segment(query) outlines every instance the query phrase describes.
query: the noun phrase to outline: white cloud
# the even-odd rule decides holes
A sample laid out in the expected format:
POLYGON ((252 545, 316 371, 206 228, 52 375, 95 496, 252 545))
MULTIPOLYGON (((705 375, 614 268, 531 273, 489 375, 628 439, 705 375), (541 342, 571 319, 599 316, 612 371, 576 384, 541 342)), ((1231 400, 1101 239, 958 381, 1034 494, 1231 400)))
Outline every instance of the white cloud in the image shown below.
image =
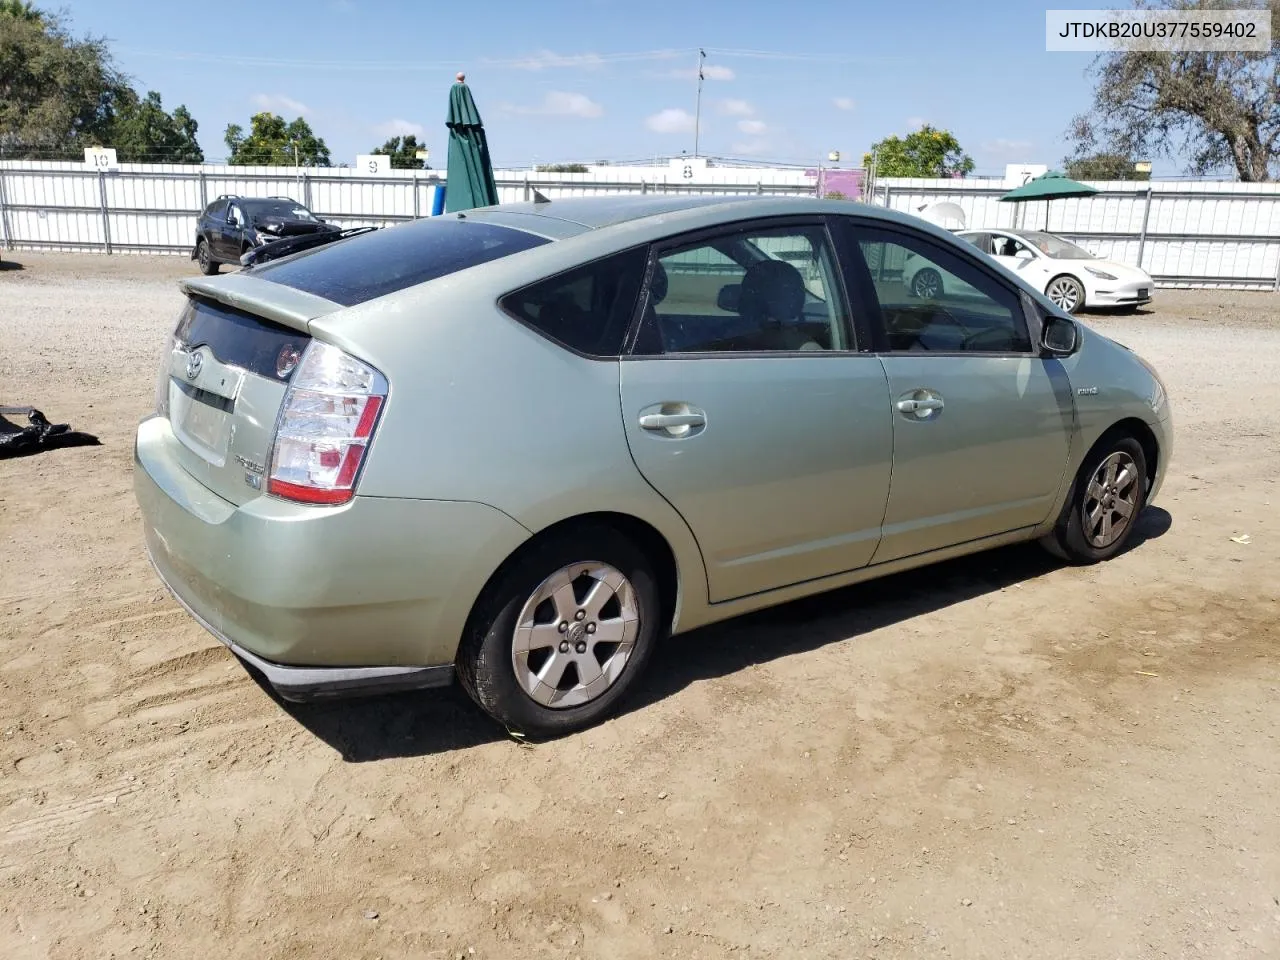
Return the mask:
POLYGON ((856 105, 854 99, 847 97, 834 97, 832 103, 838 109, 844 111, 850 111, 854 110, 856 105))
POLYGON ((738 129, 743 133, 755 136, 763 133, 766 129, 766 124, 762 121, 756 119, 740 120, 737 125, 738 129))
POLYGON ((763 139, 758 138, 753 140, 734 143, 731 148, 732 152, 736 155, 741 156, 751 156, 765 154, 770 150, 770 146, 769 142, 763 139))
POLYGON ((905 122, 908 129, 913 132, 918 130, 927 124, 928 120, 926 118, 918 116, 907 117, 905 122))
POLYGON ((423 125, 397 118, 393 118, 374 127, 374 133, 385 138, 414 136, 420 141, 425 138, 426 133, 423 125))
POLYGON ((993 154, 1006 154, 1023 152, 1031 149, 1034 145, 1031 141, 999 138, 981 144, 981 150, 986 153, 993 154))
POLYGON ((603 59, 597 54, 593 53, 569 55, 563 55, 544 49, 533 54, 510 62, 506 65, 519 69, 538 71, 551 68, 572 68, 595 69, 601 66, 603 59))
POLYGON ((730 116, 751 116, 755 112, 754 108, 748 101, 740 99, 724 99, 719 102, 717 108, 720 113, 730 116))
POLYGON ((252 103, 260 110, 276 113, 288 113, 300 116, 310 113, 310 109, 306 104, 282 94, 255 93, 250 99, 252 103))
MULTIPOLYGON (((735 79, 736 75, 732 69, 726 66, 711 64, 705 64, 702 68, 703 77, 708 80, 716 80, 729 81, 735 79)), ((674 69, 665 74, 669 79, 697 79, 698 69, 694 67, 685 69, 674 69)))
POLYGON ((646 125, 650 130, 659 133, 670 134, 688 132, 693 130, 695 125, 695 119, 693 115, 682 109, 674 108, 667 108, 647 118, 646 125))
POLYGON ((591 119, 601 116, 604 111, 602 105, 579 93, 556 91, 549 91, 544 97, 542 103, 532 106, 525 106, 506 104, 502 105, 502 109, 511 113, 528 115, 572 116, 591 119))

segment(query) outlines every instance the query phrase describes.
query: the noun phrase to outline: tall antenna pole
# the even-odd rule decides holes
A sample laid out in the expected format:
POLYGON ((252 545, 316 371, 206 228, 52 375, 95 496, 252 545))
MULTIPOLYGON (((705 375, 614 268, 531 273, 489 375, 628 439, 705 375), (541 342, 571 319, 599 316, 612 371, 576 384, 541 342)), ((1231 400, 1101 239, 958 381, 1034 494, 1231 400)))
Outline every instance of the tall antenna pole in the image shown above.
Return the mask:
POLYGON ((700 127, 700 109, 703 83, 704 79, 703 64, 706 56, 705 51, 700 48, 699 53, 697 76, 697 95, 695 113, 695 133, 694 156, 695 158, 699 156, 700 127))

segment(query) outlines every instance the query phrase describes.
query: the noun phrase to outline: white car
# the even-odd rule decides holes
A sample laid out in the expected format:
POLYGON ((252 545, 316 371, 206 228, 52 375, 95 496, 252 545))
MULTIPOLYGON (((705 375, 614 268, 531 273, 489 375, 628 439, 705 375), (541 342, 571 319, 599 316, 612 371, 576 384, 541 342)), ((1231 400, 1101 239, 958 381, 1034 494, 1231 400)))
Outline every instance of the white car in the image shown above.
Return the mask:
POLYGON ((1154 284, 1149 274, 1139 268, 1111 260, 1100 259, 1075 244, 1049 233, 1036 231, 969 230, 957 234, 1042 290, 1057 305, 1070 313, 1082 308, 1134 307, 1151 301, 1154 284))
MULTIPOLYGON (((1051 234, 1039 231, 963 230, 955 233, 1041 290, 1059 307, 1073 313, 1085 307, 1134 307, 1151 301, 1154 283, 1145 271, 1116 261, 1100 259, 1077 245, 1051 234)), ((911 295, 922 298, 934 298, 947 293, 963 296, 976 293, 956 278, 915 257, 908 257, 903 267, 903 283, 911 295)))

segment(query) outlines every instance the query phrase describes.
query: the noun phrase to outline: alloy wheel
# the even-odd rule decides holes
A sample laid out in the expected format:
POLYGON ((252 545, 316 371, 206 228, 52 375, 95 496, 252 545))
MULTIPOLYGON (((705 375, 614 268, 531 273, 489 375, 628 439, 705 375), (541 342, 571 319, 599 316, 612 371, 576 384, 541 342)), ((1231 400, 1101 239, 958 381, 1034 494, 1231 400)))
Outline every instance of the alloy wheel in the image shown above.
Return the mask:
POLYGON ((1078 283, 1069 277, 1059 277, 1050 284, 1046 294, 1055 305, 1068 312, 1072 312, 1078 307, 1081 297, 1081 293, 1078 283))
POLYGON ((626 576, 613 566, 598 562, 585 562, 563 567, 541 583, 526 601, 516 621, 511 651, 513 671, 522 690, 537 703, 552 708, 567 708, 590 702, 605 693, 622 673, 632 653, 640 626, 639 605, 635 589, 626 576))
POLYGON ((1106 548, 1116 542, 1126 531, 1133 521, 1139 496, 1141 478, 1135 461, 1127 452, 1117 451, 1103 460, 1090 479, 1081 507, 1084 532, 1088 543, 1098 549, 1106 548))

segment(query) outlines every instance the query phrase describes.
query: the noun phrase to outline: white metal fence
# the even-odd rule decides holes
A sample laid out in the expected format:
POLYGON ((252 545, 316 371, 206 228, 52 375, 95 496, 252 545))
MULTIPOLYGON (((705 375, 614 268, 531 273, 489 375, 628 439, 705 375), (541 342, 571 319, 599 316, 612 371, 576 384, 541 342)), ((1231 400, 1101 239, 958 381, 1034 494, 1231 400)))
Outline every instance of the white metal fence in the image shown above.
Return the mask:
MULTIPOLYGON (((187 253, 193 248, 196 218, 208 203, 225 193, 243 196, 287 196, 340 226, 383 225, 429 215, 437 208, 437 193, 444 181, 436 171, 392 171, 371 177, 349 168, 295 168, 206 165, 122 164, 116 170, 96 171, 78 163, 29 161, 0 161, 0 243, 9 249, 55 248, 73 251, 187 253)), ((610 193, 814 194, 814 182, 801 171, 740 168, 699 168, 687 178, 665 168, 616 168, 581 174, 498 171, 497 178, 501 203, 532 199, 535 190, 549 198, 610 193)))
MULTIPOLYGON (((383 225, 432 214, 443 181, 436 171, 393 171, 373 177, 350 168, 308 169, 211 165, 121 164, 117 170, 97 171, 77 162, 4 161, 0 163, 0 243, 9 248, 121 252, 187 253, 193 248, 195 219, 206 204, 224 193, 251 196, 288 195, 339 226, 383 225)), ((1157 181, 1094 183, 1101 193, 1088 198, 1019 204, 1002 203, 997 199, 1013 185, 996 179, 935 180, 880 179, 872 187, 870 201, 912 214, 941 199, 954 201, 964 209, 968 227, 1044 228, 1074 240, 1099 255, 1142 266, 1162 285, 1280 289, 1280 184, 1157 181)), ((535 190, 549 198, 591 194, 674 193, 812 195, 817 187, 816 170, 712 166, 697 160, 645 167, 596 167, 584 174, 497 171, 501 203, 532 199, 535 190)))
POLYGON ((1100 193, 1084 198, 1013 204, 998 201, 1013 185, 1000 180, 952 180, 880 179, 873 188, 872 202, 916 215, 933 202, 952 201, 964 209, 967 228, 1042 229, 1074 241, 1099 256, 1142 267, 1162 286, 1216 286, 1274 291, 1280 288, 1280 183, 1191 182, 1169 181, 1137 182, 1094 182, 1100 193))

